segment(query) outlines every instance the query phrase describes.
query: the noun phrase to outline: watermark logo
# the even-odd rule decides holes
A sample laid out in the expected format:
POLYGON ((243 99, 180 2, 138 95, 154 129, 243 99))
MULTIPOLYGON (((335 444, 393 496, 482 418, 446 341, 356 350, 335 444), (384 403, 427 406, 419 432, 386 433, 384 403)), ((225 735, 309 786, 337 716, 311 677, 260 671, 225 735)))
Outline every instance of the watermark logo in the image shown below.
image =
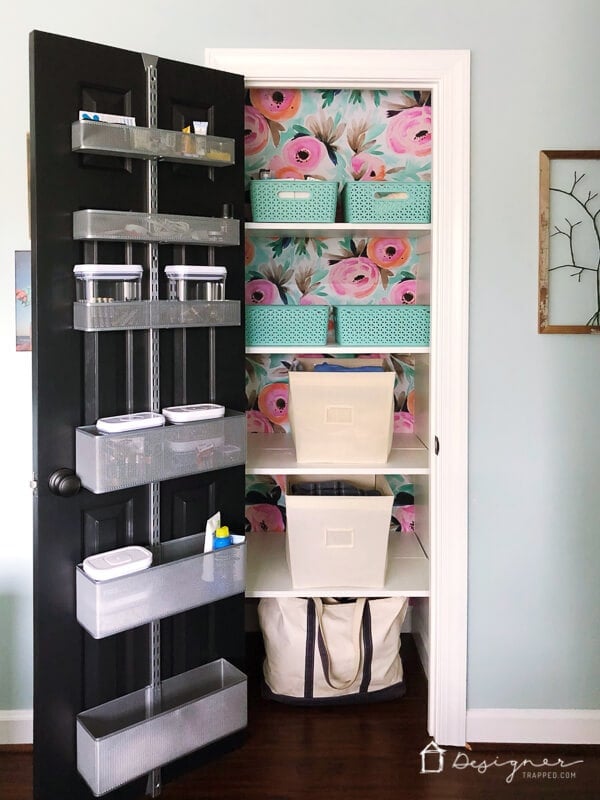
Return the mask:
MULTIPOLYGON (((510 785, 518 775, 524 780, 571 780, 576 778, 576 772, 572 768, 577 765, 583 763, 583 759, 566 761, 561 758, 551 760, 544 758, 539 760, 523 759, 513 759, 499 760, 498 756, 491 760, 479 760, 464 752, 458 752, 451 763, 449 768, 460 770, 473 770, 482 775, 486 774, 491 768, 501 768, 505 773, 505 782, 510 785)), ((440 746, 432 739, 420 752, 421 760, 421 774, 431 774, 444 772, 444 755, 447 751, 440 746)))
POLYGON ((421 774, 432 773, 441 773, 444 768, 444 754, 447 750, 441 749, 433 739, 420 753, 421 759, 421 774))

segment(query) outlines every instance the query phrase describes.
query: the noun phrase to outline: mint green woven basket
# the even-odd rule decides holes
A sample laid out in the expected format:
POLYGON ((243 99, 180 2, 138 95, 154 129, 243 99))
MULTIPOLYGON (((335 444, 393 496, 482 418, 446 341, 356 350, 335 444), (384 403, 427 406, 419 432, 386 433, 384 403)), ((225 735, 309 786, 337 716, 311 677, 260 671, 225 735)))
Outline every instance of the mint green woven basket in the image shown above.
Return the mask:
POLYGON ((406 181, 368 182, 354 182, 345 184, 343 194, 344 217, 347 222, 400 223, 412 223, 416 224, 429 223, 431 218, 431 186, 429 181, 410 182, 406 181))
POLYGON ((331 223, 335 221, 338 192, 338 183, 330 181, 311 181, 272 179, 265 180, 252 180, 250 184, 250 196, 253 222, 318 222, 331 223))
POLYGON ((327 334, 329 315, 329 306, 323 306, 256 305, 258 306, 247 306, 245 312, 245 323, 246 345, 251 346, 298 346, 302 345, 313 346, 324 346, 327 342, 327 334))
POLYGON ((336 343, 347 346, 360 345, 389 346, 428 346, 430 330, 430 307, 422 305, 371 305, 369 306, 339 306, 334 308, 334 322, 336 343))

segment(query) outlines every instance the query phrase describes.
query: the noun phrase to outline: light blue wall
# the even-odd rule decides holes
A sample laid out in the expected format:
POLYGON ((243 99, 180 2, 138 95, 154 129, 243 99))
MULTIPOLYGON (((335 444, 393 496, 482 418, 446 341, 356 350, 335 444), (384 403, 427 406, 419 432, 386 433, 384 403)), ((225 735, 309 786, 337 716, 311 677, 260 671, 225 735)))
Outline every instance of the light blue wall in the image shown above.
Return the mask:
MULTIPOLYGON (((74 3, 58 0, 17 5, 0 30, 0 58, 4 115, 0 161, 3 188, 0 221, 0 307, 0 368, 12 377, 12 393, 0 401, 3 419, 13 416, 16 403, 26 418, 30 392, 28 355, 13 353, 13 250, 27 248, 25 133, 28 127, 27 33, 34 28, 201 64, 205 47, 309 47, 407 49, 470 49, 472 53, 472 187, 470 435, 469 707, 599 708, 600 702, 599 662, 600 508, 600 339, 586 336, 540 336, 536 334, 538 158, 539 149, 599 147, 600 95, 598 91, 600 4, 595 0, 549 3, 545 0, 430 0, 425 4, 387 0, 368 6, 357 0, 336 1, 199 3, 189 0, 74 3)), ((8 434, 8 450, 15 455, 0 466, 6 519, 0 537, 0 710, 31 706, 31 555, 29 430, 27 420, 8 434)))

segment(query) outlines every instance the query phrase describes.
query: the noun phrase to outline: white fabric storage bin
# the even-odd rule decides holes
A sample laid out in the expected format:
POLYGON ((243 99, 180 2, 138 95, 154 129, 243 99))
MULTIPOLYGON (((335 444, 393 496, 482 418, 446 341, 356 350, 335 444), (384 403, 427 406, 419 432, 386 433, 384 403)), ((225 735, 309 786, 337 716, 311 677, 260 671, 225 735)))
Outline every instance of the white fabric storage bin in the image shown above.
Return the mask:
POLYGON ((293 588, 384 587, 392 508, 394 495, 384 475, 342 476, 347 481, 362 489, 379 490, 380 496, 350 496, 292 495, 292 487, 294 483, 329 481, 333 476, 304 476, 296 475, 287 477, 286 507, 287 525, 287 557, 293 588))
POLYGON ((338 359, 308 358, 299 360, 300 371, 289 371, 289 402, 288 411, 291 430, 296 450, 296 458, 299 463, 370 464, 387 462, 392 444, 394 420, 394 389, 395 373, 387 368, 382 372, 313 372, 314 365, 324 362, 348 367, 365 366, 386 366, 384 359, 338 359))

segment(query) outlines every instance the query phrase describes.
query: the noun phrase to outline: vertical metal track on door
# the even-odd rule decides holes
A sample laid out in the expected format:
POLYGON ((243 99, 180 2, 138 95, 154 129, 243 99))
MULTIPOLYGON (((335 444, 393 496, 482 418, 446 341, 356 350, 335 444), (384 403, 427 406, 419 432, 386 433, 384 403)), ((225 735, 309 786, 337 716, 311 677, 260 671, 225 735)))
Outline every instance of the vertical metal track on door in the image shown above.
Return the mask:
MULTIPOLYGON (((161 670, 160 621, 150 622, 150 683, 147 700, 147 709, 149 716, 160 710, 161 696, 161 670)), ((160 411, 159 331, 151 328, 148 332, 148 390, 151 410, 156 412, 160 411)), ((146 75, 148 127, 157 127, 158 119, 157 84, 157 57, 142 54, 146 75)), ((160 543, 160 483, 154 482, 149 485, 150 521, 150 546, 155 554, 160 543)), ((158 212, 158 166, 156 160, 151 159, 146 162, 147 176, 147 212, 151 214, 158 212)), ((150 300, 159 300, 159 264, 157 243, 148 243, 148 257, 150 284, 150 300)), ((161 771, 157 767, 148 776, 146 794, 156 798, 161 793, 161 771)))

